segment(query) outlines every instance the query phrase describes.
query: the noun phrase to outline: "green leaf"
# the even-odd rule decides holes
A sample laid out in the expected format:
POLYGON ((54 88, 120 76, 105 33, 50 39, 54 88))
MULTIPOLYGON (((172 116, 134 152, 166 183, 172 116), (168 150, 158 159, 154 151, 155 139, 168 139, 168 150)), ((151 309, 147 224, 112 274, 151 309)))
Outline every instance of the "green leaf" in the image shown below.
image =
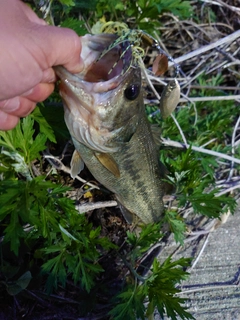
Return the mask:
POLYGON ((32 278, 31 272, 29 271, 25 272, 16 282, 16 284, 20 286, 23 289, 27 288, 27 287, 29 284, 32 278))
POLYGON ((80 19, 70 18, 70 17, 61 22, 61 27, 64 27, 72 29, 80 36, 82 36, 86 34, 88 32, 85 26, 85 25, 84 21, 78 20, 80 19))
POLYGON ((75 1, 73 0, 57 0, 64 5, 69 6, 75 6, 75 1))
MULTIPOLYGON (((31 117, 39 124, 40 132, 46 136, 50 141, 56 143, 55 135, 53 130, 44 117, 40 108, 40 107, 37 106, 34 110, 32 114, 31 112, 30 118, 31 117)), ((42 107, 43 109, 43 106, 42 107)))
POLYGON ((182 258, 176 261, 172 262, 170 256, 160 265, 156 258, 154 259, 152 271, 153 272, 146 281, 145 286, 147 286, 148 295, 149 299, 149 307, 147 310, 146 315, 150 315, 156 306, 157 310, 163 319, 165 313, 170 319, 176 320, 178 316, 182 319, 194 319, 194 317, 185 310, 185 307, 181 306, 186 300, 174 295, 181 290, 176 288, 176 284, 185 279, 188 274, 181 268, 189 266, 190 259, 182 258))
POLYGON ((79 243, 79 240, 77 239, 72 235, 64 228, 59 224, 59 227, 62 233, 63 239, 69 244, 71 244, 71 240, 73 240, 79 243))
POLYGON ((165 213, 165 218, 164 216, 165 221, 169 224, 170 228, 170 229, 174 234, 175 241, 180 243, 182 245, 184 244, 184 240, 185 236, 184 234, 186 230, 186 225, 184 222, 183 218, 180 217, 177 212, 169 210, 168 209, 165 213))
POLYGON ((40 157, 40 152, 46 148, 45 144, 47 139, 43 134, 37 134, 33 139, 35 131, 33 128, 34 124, 34 120, 29 116, 20 121, 17 126, 13 129, 4 133, 0 132, 0 145, 7 147, 9 150, 13 151, 23 157, 26 164, 28 165, 33 160, 40 157))
POLYGON ((192 12, 192 9, 191 5, 189 1, 175 0, 165 0, 167 1, 162 0, 158 0, 157 2, 156 0, 156 6, 158 10, 159 13, 166 12, 170 12, 175 15, 180 17, 181 18, 189 18, 192 12))
POLYGON ((160 231, 160 229, 161 223, 155 223, 153 224, 148 224, 143 226, 141 231, 138 237, 133 233, 128 232, 127 230, 127 242, 129 242, 133 247, 132 251, 132 255, 134 258, 138 257, 143 253, 147 251, 151 245, 159 241, 163 235, 160 231))
POLYGON ((109 315, 113 317, 114 320, 123 320, 125 319, 134 320, 138 318, 145 319, 144 314, 145 310, 144 303, 143 303, 146 296, 144 291, 143 291, 141 286, 132 285, 128 285, 123 292, 122 292, 115 297, 113 301, 115 301, 115 306, 109 313, 109 315))
POLYGON ((207 193, 202 193, 201 190, 194 190, 193 193, 185 198, 186 199, 191 202, 193 208, 196 213, 200 213, 207 216, 211 218, 219 218, 221 214, 222 213, 226 212, 229 208, 231 212, 234 212, 236 206, 236 202, 233 198, 225 196, 216 197, 215 194, 218 190, 212 190, 211 192, 207 193))
POLYGON ((47 139, 45 135, 39 133, 36 137, 32 145, 29 147, 28 151, 30 155, 30 161, 31 161, 39 157, 39 153, 44 150, 46 149, 46 143, 47 139))
POLYGON ((13 296, 17 294, 23 290, 26 289, 29 284, 32 277, 30 271, 26 271, 15 283, 8 283, 6 284, 6 288, 8 293, 13 296))
POLYGON ((13 160, 10 164, 15 171, 15 172, 19 173, 23 176, 28 180, 30 180, 32 179, 29 167, 26 163, 24 159, 18 152, 12 151, 2 150, 2 155, 6 155, 8 158, 8 160, 11 159, 13 160))

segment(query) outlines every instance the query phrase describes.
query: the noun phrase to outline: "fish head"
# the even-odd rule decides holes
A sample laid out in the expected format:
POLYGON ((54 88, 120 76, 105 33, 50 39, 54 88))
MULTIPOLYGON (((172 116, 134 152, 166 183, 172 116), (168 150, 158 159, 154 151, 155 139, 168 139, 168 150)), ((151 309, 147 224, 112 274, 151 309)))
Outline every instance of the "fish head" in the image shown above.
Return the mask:
POLYGON ((91 149, 98 152, 109 153, 118 151, 122 144, 128 142, 134 133, 139 122, 140 117, 144 111, 142 92, 141 75, 141 68, 134 62, 131 43, 127 40, 119 41, 118 36, 111 34, 88 35, 81 38, 82 42, 82 51, 81 56, 84 62, 84 69, 79 74, 72 74, 63 67, 59 66, 55 67, 55 71, 61 81, 59 88, 64 103, 65 121, 72 137, 79 142, 91 149))

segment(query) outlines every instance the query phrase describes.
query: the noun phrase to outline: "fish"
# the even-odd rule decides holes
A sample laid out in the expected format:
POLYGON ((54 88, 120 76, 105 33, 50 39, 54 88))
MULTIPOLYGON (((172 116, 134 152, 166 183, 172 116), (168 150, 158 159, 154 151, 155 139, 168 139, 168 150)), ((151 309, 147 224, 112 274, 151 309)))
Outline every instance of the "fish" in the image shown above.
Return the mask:
POLYGON ((79 74, 72 74, 62 66, 55 67, 55 71, 60 80, 59 90, 63 101, 65 121, 75 147, 75 151, 71 164, 72 176, 74 177, 82 170, 84 163, 96 180, 113 193, 127 222, 132 223, 139 220, 145 224, 158 222, 164 217, 164 207, 163 198, 165 191, 165 170, 159 159, 159 148, 155 143, 151 127, 146 115, 143 97, 143 92, 141 68, 134 57, 131 44, 127 39, 118 42, 118 35, 104 33, 95 35, 88 34, 82 37, 82 51, 81 56, 84 62, 84 69, 79 74))

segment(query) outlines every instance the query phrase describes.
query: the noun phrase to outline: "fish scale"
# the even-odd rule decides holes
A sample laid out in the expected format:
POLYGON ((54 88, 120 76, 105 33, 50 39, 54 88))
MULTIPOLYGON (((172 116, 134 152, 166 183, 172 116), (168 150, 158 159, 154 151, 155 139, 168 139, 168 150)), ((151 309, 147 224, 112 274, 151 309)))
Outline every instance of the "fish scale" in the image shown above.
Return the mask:
MULTIPOLYGON (((101 184, 114 193, 124 216, 128 222, 134 222, 136 216, 145 223, 151 223, 160 221, 164 213, 163 195, 165 194, 166 183, 163 181, 165 170, 159 159, 159 150, 154 141, 152 132, 145 111, 141 75, 141 68, 137 63, 133 64, 132 54, 125 55, 123 64, 121 53, 122 45, 115 42, 112 48, 111 44, 114 40, 112 35, 100 34, 98 35, 86 35, 81 38, 83 48, 82 57, 85 62, 85 67, 81 73, 74 75, 61 66, 55 67, 55 71, 61 80, 60 91, 63 101, 65 113, 65 121, 70 133, 76 149, 77 160, 71 160, 73 177, 81 171, 83 161, 92 174, 101 184), (106 73, 114 64, 115 66, 111 73, 106 73), (128 63, 127 71, 122 72, 128 63), (104 55, 101 54, 106 47, 104 55)), ((172 90, 175 96, 168 95, 164 101, 163 108, 168 107, 168 102, 177 106, 178 86, 172 90)))
MULTIPOLYGON (((164 209, 162 198, 164 193, 164 184, 162 181, 163 175, 160 171, 157 148, 154 142, 149 124, 144 112, 144 107, 141 107, 142 116, 137 129, 130 141, 117 152, 112 154, 113 158, 119 166, 120 174, 120 178, 117 178, 103 166, 99 162, 95 156, 93 151, 74 139, 73 141, 76 148, 80 154, 84 162, 94 177, 102 184, 114 193, 120 204, 132 215, 134 221, 134 215, 138 216, 144 223, 158 222, 162 217, 164 209)), ((132 222, 129 215, 123 209, 123 213, 128 222, 132 222)))

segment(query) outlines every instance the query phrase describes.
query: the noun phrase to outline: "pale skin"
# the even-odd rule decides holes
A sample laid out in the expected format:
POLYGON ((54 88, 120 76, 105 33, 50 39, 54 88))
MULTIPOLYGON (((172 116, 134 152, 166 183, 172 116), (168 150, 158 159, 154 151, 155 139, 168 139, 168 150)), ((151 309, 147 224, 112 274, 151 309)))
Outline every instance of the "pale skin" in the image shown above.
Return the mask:
POLYGON ((25 4, 19 0, 0 0, 0 102, 0 130, 8 130, 14 128, 17 124, 20 118, 28 115, 35 107, 37 102, 43 101, 51 94, 54 89, 54 84, 56 77, 53 67, 57 65, 62 65, 72 73, 79 73, 83 68, 83 62, 80 57, 81 49, 81 43, 80 39, 75 32, 69 29, 56 27, 47 25, 43 20, 38 18, 36 14, 25 4))

